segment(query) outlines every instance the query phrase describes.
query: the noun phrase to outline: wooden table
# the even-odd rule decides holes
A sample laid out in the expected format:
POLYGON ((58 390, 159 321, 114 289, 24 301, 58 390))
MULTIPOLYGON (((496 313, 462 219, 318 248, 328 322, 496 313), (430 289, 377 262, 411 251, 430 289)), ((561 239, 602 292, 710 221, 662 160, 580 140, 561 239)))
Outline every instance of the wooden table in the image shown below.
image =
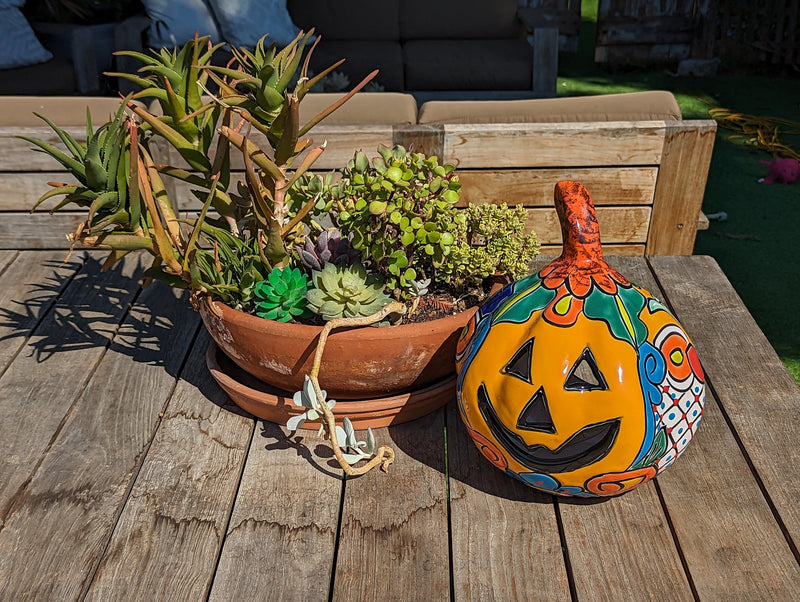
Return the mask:
POLYGON ((670 304, 696 342, 708 381, 706 414, 696 437, 680 460, 656 480, 618 498, 593 503, 550 497, 525 487, 494 469, 468 439, 452 404, 421 420, 378 431, 378 440, 391 443, 399 456, 388 475, 380 472, 344 481, 314 432, 293 434, 239 412, 209 376, 203 358, 209 339, 186 300, 160 284, 143 290, 130 277, 140 269, 134 260, 101 274, 97 255, 75 255, 65 264, 62 251, 1 251, 0 362, 0 600, 248 600, 252 599, 343 600, 793 600, 800 600, 800 435, 797 427, 800 392, 712 258, 701 257, 618 258, 613 265, 670 304))

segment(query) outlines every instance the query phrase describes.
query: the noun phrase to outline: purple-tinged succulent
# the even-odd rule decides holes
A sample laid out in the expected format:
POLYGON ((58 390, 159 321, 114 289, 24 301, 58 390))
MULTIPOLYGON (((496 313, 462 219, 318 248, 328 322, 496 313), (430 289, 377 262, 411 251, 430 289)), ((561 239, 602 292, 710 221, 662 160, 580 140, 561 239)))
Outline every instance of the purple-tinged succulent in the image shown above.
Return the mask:
POLYGON ((319 271, 323 269, 325 263, 331 263, 338 266, 348 266, 360 260, 360 253, 351 246, 350 238, 343 238, 340 231, 334 227, 320 233, 315 244, 308 236, 303 246, 295 247, 302 263, 310 269, 319 271))

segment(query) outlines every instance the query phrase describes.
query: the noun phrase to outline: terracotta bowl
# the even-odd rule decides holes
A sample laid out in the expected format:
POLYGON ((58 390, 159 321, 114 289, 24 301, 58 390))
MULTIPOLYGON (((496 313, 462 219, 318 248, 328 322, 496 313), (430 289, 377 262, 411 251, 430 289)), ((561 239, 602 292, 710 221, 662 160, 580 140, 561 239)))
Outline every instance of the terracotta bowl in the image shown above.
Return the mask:
MULTIPOLYGON (((366 327, 334 331, 328 338, 319 375, 320 384, 333 399, 375 399, 406 393, 427 387, 455 374, 456 345, 461 331, 477 308, 473 308, 461 313, 425 323, 383 327, 366 327)), ((321 327, 283 323, 240 312, 218 302, 214 302, 215 314, 204 304, 200 304, 200 313, 206 327, 214 340, 227 356, 246 372, 271 386, 290 394, 301 389, 305 375, 310 373, 321 327)))
MULTIPOLYGON (((434 411, 455 397, 456 379, 455 374, 426 387, 407 393, 380 398, 365 400, 337 401, 333 409, 338 424, 346 415, 357 430, 382 427, 409 421, 434 411)), ((272 388, 248 374, 233 362, 212 341, 206 355, 206 361, 212 376, 238 406, 253 415, 280 424, 285 424, 290 417, 302 413, 304 409, 294 404, 291 394, 272 388)), ((319 421, 306 421, 300 428, 317 430, 319 426, 319 421)))

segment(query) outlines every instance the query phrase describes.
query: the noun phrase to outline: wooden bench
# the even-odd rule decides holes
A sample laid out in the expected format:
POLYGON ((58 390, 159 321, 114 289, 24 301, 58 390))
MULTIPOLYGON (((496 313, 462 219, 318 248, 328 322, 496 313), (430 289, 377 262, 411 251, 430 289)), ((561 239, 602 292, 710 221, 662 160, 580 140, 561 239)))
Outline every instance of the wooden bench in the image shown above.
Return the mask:
MULTIPOLYGON (((343 166, 358 148, 373 154, 379 145, 401 144, 457 164, 463 186, 461 204, 493 202, 524 205, 530 212, 529 224, 537 233, 545 251, 554 252, 562 241, 553 205, 553 185, 561 179, 574 179, 586 185, 594 198, 607 253, 629 255, 692 255, 717 124, 712 120, 656 121, 498 124, 451 124, 388 126, 319 125, 311 133, 316 144, 327 141, 327 148, 314 167, 321 172, 343 166)), ((67 248, 66 233, 74 230, 84 214, 63 211, 49 217, 46 207, 27 215, 37 198, 47 189, 47 181, 63 181, 66 174, 57 172, 58 164, 44 154, 33 152, 29 143, 16 137, 23 134, 58 144, 57 136, 45 126, 0 126, 0 248, 67 248)), ((201 204, 178 182, 170 182, 179 210, 196 211, 201 204)), ((159 160, 180 164, 174 149, 161 147, 159 160)), ((85 127, 67 128, 77 138, 85 137, 85 127)), ((233 167, 242 169, 241 159, 234 154, 233 167)))

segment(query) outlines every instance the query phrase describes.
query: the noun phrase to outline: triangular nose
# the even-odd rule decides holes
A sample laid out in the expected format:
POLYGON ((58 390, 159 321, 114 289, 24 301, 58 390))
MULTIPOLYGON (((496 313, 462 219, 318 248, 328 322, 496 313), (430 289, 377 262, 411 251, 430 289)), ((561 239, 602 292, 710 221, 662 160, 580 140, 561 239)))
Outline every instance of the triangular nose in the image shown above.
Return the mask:
POLYGON ((530 431, 553 434, 557 433, 549 410, 546 395, 543 387, 540 387, 526 405, 520 414, 517 423, 517 428, 530 431))

